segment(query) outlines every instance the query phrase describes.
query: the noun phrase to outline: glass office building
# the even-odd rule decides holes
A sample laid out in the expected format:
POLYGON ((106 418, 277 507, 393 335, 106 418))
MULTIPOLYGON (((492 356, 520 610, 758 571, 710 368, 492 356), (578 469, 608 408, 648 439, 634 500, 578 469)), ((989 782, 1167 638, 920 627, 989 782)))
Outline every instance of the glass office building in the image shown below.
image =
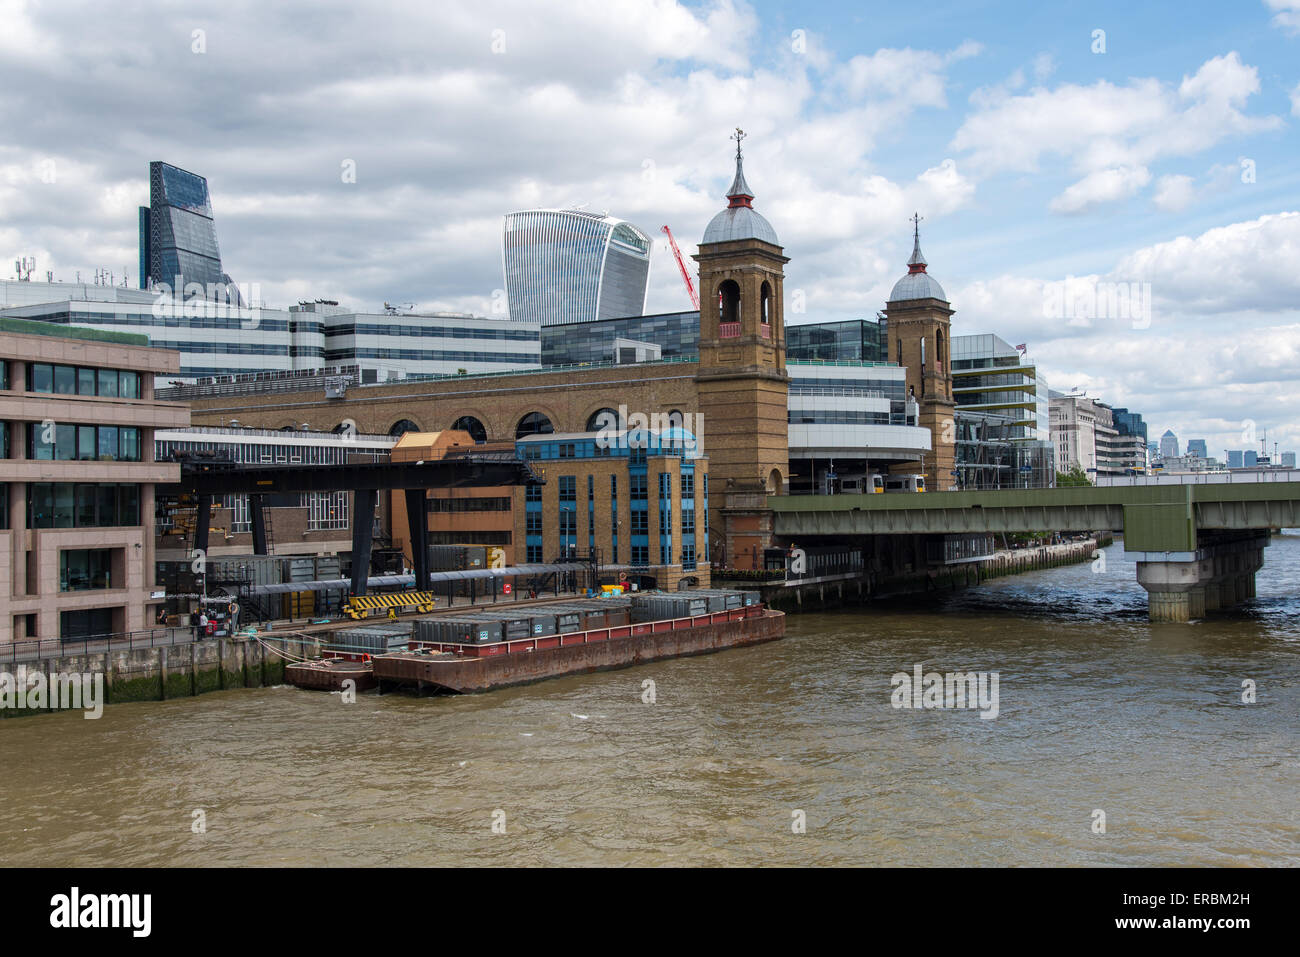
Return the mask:
POLYGON ((887 361, 886 322, 860 319, 786 326, 786 357, 791 360, 830 361, 887 361))
POLYGON ((598 321, 542 326, 540 330, 541 363, 545 366, 616 361, 616 340, 632 340, 659 346, 662 359, 698 359, 699 313, 694 311, 636 316, 598 321))
POLYGON ((239 303, 239 296, 222 267, 206 178, 156 160, 150 164, 150 205, 139 209, 140 289, 165 284, 180 298, 187 286, 197 284, 204 289, 202 298, 239 303))
POLYGON ((651 245, 649 237, 634 225, 610 216, 578 210, 534 209, 507 214, 504 221, 503 262, 509 314, 514 321, 537 325, 569 324, 643 314, 648 284, 651 245))

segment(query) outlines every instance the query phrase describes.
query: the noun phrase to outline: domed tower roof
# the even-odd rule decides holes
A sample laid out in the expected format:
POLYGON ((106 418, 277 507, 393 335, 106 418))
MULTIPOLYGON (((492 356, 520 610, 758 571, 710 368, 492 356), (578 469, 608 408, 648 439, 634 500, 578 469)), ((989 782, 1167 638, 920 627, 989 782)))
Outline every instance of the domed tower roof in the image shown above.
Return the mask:
POLYGON ((736 172, 727 194, 729 205, 713 217, 706 229, 702 240, 703 244, 749 239, 759 239, 773 245, 780 245, 774 230, 767 220, 752 208, 753 193, 745 180, 740 142, 745 134, 738 128, 733 137, 736 141, 736 172))
POLYGON ((889 302, 934 298, 947 302, 946 295, 940 284, 926 272, 927 264, 919 245, 919 215, 914 214, 914 249, 908 261, 909 272, 896 283, 889 297, 889 302))

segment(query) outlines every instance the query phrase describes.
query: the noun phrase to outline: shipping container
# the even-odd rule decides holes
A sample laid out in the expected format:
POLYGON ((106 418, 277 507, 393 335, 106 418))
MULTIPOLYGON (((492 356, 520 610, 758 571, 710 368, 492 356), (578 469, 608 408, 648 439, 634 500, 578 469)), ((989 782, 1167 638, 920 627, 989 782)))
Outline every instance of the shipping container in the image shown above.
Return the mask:
POLYGON ((635 596, 632 617, 633 622, 656 621, 697 616, 709 613, 709 596, 693 596, 689 593, 648 593, 635 596))
POLYGON ((502 622, 483 618, 476 618, 467 616, 455 618, 439 617, 416 620, 415 639, 419 641, 481 644, 503 641, 504 630, 502 622))
POLYGON ((331 641, 332 649, 354 654, 364 653, 374 655, 387 653, 391 651, 405 649, 410 642, 413 631, 412 622, 397 622, 389 624, 357 628, 344 629, 334 633, 331 641))

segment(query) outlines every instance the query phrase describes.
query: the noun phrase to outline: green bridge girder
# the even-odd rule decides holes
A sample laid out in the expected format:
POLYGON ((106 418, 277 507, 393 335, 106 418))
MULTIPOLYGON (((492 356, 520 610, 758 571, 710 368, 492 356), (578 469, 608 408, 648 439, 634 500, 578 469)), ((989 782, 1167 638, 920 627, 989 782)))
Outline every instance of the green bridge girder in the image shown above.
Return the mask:
POLYGON ((1009 490, 818 496, 768 496, 776 535, 789 538, 827 535, 933 534, 1067 530, 1109 530, 1123 532, 1128 552, 1188 552, 1197 550, 1197 530, 1239 530, 1300 526, 1300 482, 1241 483, 1084 487, 1009 490))

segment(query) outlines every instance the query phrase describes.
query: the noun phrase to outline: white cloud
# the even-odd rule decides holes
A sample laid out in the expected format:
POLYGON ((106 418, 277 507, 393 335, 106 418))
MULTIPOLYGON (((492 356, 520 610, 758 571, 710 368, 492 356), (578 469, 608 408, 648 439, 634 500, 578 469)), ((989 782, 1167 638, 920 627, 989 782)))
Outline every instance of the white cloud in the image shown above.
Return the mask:
POLYGON ((1265 4, 1272 10, 1277 11, 1272 19, 1272 24, 1288 33, 1293 35, 1300 34, 1300 0, 1265 0, 1265 4))
POLYGON ((917 177, 916 204, 924 207, 933 215, 946 214, 962 207, 968 202, 975 192, 975 185, 958 171, 955 162, 950 158, 942 161, 940 165, 926 170, 917 177))
POLYGON ((1043 52, 1036 56, 1033 62, 1033 70, 1036 82, 1041 83, 1048 79, 1056 70, 1056 63, 1054 58, 1051 54, 1043 52))
POLYGON ((1283 212, 1211 229, 1195 237, 1185 236, 1140 249, 1124 257, 1112 271, 1112 278, 1151 281, 1157 301, 1181 312, 1211 314, 1252 311, 1265 313, 1293 311, 1300 300, 1300 212, 1283 212))
POLYGON ((1194 196, 1193 178, 1186 175, 1176 174, 1163 176, 1157 180, 1153 203, 1164 212, 1180 212, 1190 204, 1194 196))
POLYGON ((1060 213, 1079 213, 1098 205, 1133 196, 1151 180, 1150 172, 1143 166, 1123 167, 1094 171, 1069 187, 1049 203, 1049 210, 1060 213))
POLYGON ((1176 90, 1154 78, 1137 78, 1122 86, 1103 80, 1088 86, 1065 84, 1052 89, 1040 88, 1015 96, 1001 88, 984 88, 971 95, 974 107, 952 139, 952 148, 967 154, 967 163, 978 177, 1005 171, 1036 173, 1045 157, 1061 156, 1081 179, 1052 201, 1054 211, 1075 212, 1108 198, 1122 198, 1145 185, 1143 170, 1161 158, 1194 155, 1228 138, 1280 127, 1281 117, 1248 115, 1244 110, 1248 99, 1260 89, 1257 68, 1242 63, 1236 51, 1207 60, 1192 76, 1185 76, 1176 90))

